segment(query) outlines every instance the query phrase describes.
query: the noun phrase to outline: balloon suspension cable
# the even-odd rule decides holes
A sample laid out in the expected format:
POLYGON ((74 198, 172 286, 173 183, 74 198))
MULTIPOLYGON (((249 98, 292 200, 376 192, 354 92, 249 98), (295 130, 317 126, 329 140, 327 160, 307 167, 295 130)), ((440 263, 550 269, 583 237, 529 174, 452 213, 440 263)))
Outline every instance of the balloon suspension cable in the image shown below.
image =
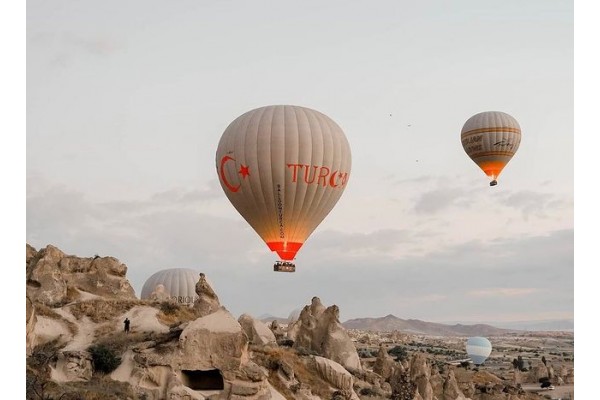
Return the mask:
POLYGON ((283 261, 279 260, 281 261, 276 261, 274 265, 274 271, 277 272, 295 272, 295 264, 291 262, 287 261, 283 261))

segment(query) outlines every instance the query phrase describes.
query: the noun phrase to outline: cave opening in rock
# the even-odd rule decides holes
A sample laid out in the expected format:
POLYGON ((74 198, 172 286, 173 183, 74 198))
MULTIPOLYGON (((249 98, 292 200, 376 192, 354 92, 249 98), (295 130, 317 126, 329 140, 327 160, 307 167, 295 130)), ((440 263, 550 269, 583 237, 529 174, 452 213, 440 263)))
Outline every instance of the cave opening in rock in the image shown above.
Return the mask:
POLYGON ((194 390, 224 390, 224 381, 221 373, 217 368, 212 370, 182 370, 182 383, 186 386, 194 390))

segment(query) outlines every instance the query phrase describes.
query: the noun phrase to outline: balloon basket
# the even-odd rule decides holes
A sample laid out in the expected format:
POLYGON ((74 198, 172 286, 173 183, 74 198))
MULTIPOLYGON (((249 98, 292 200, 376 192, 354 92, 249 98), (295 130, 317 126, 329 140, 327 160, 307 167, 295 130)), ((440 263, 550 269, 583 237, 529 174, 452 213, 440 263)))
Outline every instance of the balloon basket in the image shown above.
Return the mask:
POLYGON ((490 186, 494 186, 497 185, 497 180, 494 180, 490 182, 490 186))
POLYGON ((295 266, 296 265, 291 262, 283 261, 277 261, 274 265, 274 271, 277 272, 295 272, 295 266))

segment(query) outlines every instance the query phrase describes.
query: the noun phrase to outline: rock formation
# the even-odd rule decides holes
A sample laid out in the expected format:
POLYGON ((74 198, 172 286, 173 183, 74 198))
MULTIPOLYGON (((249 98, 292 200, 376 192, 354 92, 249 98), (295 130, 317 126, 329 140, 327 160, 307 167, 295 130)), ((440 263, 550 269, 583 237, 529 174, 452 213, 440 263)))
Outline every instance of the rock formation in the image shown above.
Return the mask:
POLYGON ((26 267, 29 267, 30 262, 32 261, 37 254, 38 253, 36 249, 32 246, 28 244, 26 244, 26 267))
POLYGON ((262 322, 253 318, 247 314, 243 314, 239 317, 238 321, 242 328, 244 332, 247 336, 250 344, 264 345, 269 344, 276 344, 276 338, 273 332, 262 322))
POLYGON ((388 353, 383 345, 381 345, 378 352, 377 358, 373 367, 373 371, 382 377, 384 381, 388 381, 393 374, 396 363, 392 357, 388 353))
POLYGON ((399 366, 395 369, 393 374, 390 378, 389 382, 392 392, 392 398, 399 400, 414 400, 416 395, 418 395, 417 385, 411 380, 410 376, 410 372, 406 369, 400 364, 397 365, 399 366))
POLYGON ((198 297, 194 302, 193 308, 196 312, 198 316, 202 317, 210 314, 217 311, 221 306, 218 297, 207 280, 204 273, 200 273, 198 282, 196 284, 196 288, 195 290, 198 297))
MULTIPOLYGON (((506 370, 501 379, 488 370, 466 370, 434 362, 428 353, 411 350, 412 356, 396 363, 385 349, 390 337, 401 337, 408 345, 410 336, 346 331, 339 322, 339 309, 335 305, 325 307, 316 296, 302 311, 298 320, 286 330, 274 320, 270 328, 245 313, 237 320, 221 305, 205 274, 200 274, 196 287, 198 298, 192 308, 163 303, 169 295, 158 285, 150 301, 137 301, 126 277, 126 266, 112 257, 79 258, 67 255, 51 245, 39 251, 26 245, 27 285, 26 320, 27 385, 46 398, 87 398, 169 400, 209 399, 214 400, 261 400, 291 398, 302 400, 334 399, 345 400, 370 397, 403 400, 533 400, 533 395, 522 390, 512 380, 512 373, 506 370), (370 353, 375 345, 380 345, 376 361, 367 352, 363 367, 350 334, 369 345, 358 345, 370 353), (113 361, 113 371, 103 374, 103 368, 95 369, 98 346, 105 348, 104 357, 113 361), (131 322, 131 333, 124 334, 122 320, 127 317, 131 322)), ((546 375, 556 383, 573 383, 574 370, 558 363, 544 368, 539 364, 522 375, 530 380, 546 375)))
POLYGON ((431 369, 427 359, 423 353, 414 353, 410 361, 410 380, 415 383, 418 391, 423 400, 433 400, 433 389, 430 382, 431 373, 431 369))
POLYGON ((273 320, 269 326, 270 331, 271 330, 278 343, 281 339, 282 341, 286 334, 286 333, 277 320, 273 320))
POLYGON ((459 387, 453 370, 451 368, 448 373, 444 382, 443 389, 443 399, 439 400, 467 400, 467 399, 462 392, 459 387))
POLYGON ((564 377, 564 383, 567 384, 574 384, 574 370, 573 368, 569 368, 567 373, 564 377))
MULTIPOLYGON (((219 394, 211 398, 218 400, 233 399, 257 400, 270 398, 270 392, 267 371, 249 359, 248 346, 248 339, 241 326, 227 310, 222 307, 215 312, 185 324, 178 336, 177 343, 168 342, 165 349, 159 352, 153 347, 156 343, 149 342, 150 347, 126 354, 121 367, 111 375, 113 379, 128 382, 139 392, 143 392, 150 399, 180 399, 201 398, 195 391, 202 387, 208 381, 212 381, 214 386, 212 390, 218 389, 219 394)), ((178 332, 174 330, 169 335, 178 332)))
POLYGON ((136 299, 133 289, 126 278, 127 267, 114 257, 93 257, 83 258, 67 255, 51 244, 34 254, 34 249, 28 245, 26 259, 27 295, 30 299, 50 306, 62 304, 77 299, 81 291, 100 296, 107 296, 111 298, 136 299))
POLYGON ((559 384, 573 384, 574 382, 574 370, 572 369, 568 369, 566 366, 562 365, 561 366, 557 368, 556 377, 556 383, 559 384))
POLYGON ((37 320, 37 318, 33 304, 29 297, 26 297, 26 352, 27 356, 31 355, 36 340, 35 331, 35 327, 37 320))
POLYGON ((333 386, 341 390, 345 394, 344 398, 349 399, 357 400, 359 399, 357 395, 354 391, 354 378, 345 368, 336 362, 323 357, 316 356, 314 359, 316 364, 316 368, 321 377, 322 377, 333 386))
POLYGON ((223 308, 215 312, 190 322, 183 330, 179 338, 180 355, 178 364, 178 368, 184 370, 209 370, 214 369, 231 371, 237 369, 248 361, 248 340, 240 325, 230 313, 223 308))
POLYGON ((438 369, 437 365, 433 364, 432 363, 430 373, 430 383, 433 390, 434 398, 441 400, 443 397, 445 379, 440 373, 439 369, 438 369))
POLYGON ((164 301, 168 301, 172 300, 170 295, 166 290, 165 286, 162 284, 158 284, 150 295, 150 300, 152 301, 156 301, 160 302, 164 301))
POLYGON ((551 379, 549 372, 549 369, 543 362, 539 361, 532 366, 530 370, 527 378, 529 382, 536 383, 540 382, 540 379, 546 378, 551 379))
POLYGON ((294 340, 294 348, 300 349, 301 348, 314 352, 322 356, 337 362, 350 371, 358 371, 362 369, 359 357, 356 349, 352 341, 339 321, 339 308, 335 305, 325 308, 318 297, 313 297, 310 305, 305 306, 301 313, 298 321, 294 323, 288 332, 288 336, 294 340))
POLYGON ((52 369, 52 376, 55 380, 60 382, 69 381, 88 381, 91 379, 93 372, 92 357, 87 351, 63 351, 58 354, 55 364, 52 369))
POLYGON ((412 355, 407 364, 403 366, 401 363, 395 363, 392 374, 389 378, 389 382, 393 393, 393 397, 404 400, 412 400, 416 399, 429 400, 470 400, 462 391, 456 379, 453 369, 449 369, 445 377, 440 376, 437 367, 431 366, 426 356, 422 353, 417 352, 412 355))

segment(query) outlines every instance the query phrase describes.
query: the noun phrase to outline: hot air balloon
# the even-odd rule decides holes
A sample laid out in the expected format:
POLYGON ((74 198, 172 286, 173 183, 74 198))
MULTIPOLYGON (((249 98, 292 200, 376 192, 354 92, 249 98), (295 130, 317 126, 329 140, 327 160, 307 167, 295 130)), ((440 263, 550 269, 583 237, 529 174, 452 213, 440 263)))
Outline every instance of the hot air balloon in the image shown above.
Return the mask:
POLYGON ((183 304, 193 305, 194 300, 198 297, 195 290, 195 286, 199 279, 199 272, 190 269, 182 268, 174 268, 159 271, 150 276, 143 285, 141 293, 141 299, 149 299, 159 285, 163 285, 166 292, 170 295, 171 299, 183 304))
POLYGON ((461 139, 464 150, 468 155, 484 172, 491 179, 490 186, 495 186, 499 175, 518 149, 521 141, 521 130, 519 125, 515 118, 503 112, 495 111, 489 111, 475 114, 465 122, 461 132, 461 139))
POLYGON ((216 167, 220 183, 227 197, 241 215, 266 243, 270 250, 277 253, 280 259, 274 266, 274 271, 295 272, 293 261, 297 253, 310 235, 335 206, 347 185, 351 167, 351 153, 349 144, 343 131, 332 119, 317 111, 304 107, 289 105, 272 105, 252 110, 238 117, 226 128, 219 142, 216 154, 216 167))
POLYGON ((488 339, 484 337, 469 337, 466 343, 466 351, 468 355, 471 359, 475 365, 479 365, 483 364, 490 354, 492 349, 492 345, 488 339))

